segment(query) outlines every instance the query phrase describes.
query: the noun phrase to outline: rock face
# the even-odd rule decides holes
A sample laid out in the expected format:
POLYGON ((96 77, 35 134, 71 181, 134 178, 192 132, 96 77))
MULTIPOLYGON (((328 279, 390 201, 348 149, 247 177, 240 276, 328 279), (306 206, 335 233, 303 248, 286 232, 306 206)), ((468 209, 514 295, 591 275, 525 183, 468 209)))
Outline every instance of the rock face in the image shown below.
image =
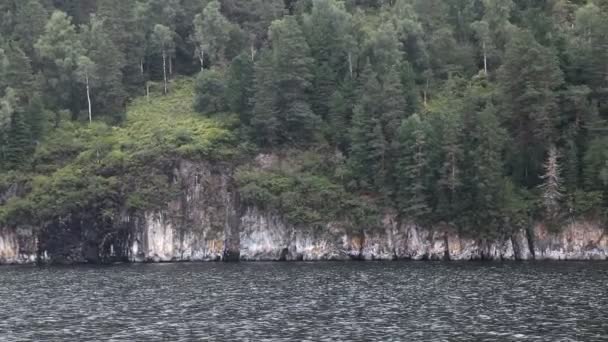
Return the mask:
POLYGON ((540 224, 534 228, 534 245, 533 249, 535 259, 542 260, 604 260, 608 259, 608 235, 606 230, 602 229, 596 224, 588 222, 580 222, 578 223, 572 223, 563 228, 559 234, 551 234, 544 225, 540 224))
POLYGON ((242 207, 231 180, 231 173, 228 167, 216 164, 183 162, 174 171, 174 180, 180 190, 180 196, 166 205, 163 210, 126 215, 122 220, 126 231, 99 245, 92 246, 85 226, 79 226, 72 235, 73 243, 62 243, 62 253, 55 251, 57 244, 39 243, 45 237, 37 236, 32 228, 0 229, 0 264, 20 264, 59 259, 75 262, 96 262, 101 250, 107 250, 113 259, 134 262, 212 261, 312 260, 455 260, 604 260, 608 259, 608 234, 600 224, 591 222, 574 222, 568 225, 558 234, 552 234, 540 223, 527 232, 522 230, 495 240, 471 239, 449 229, 426 229, 407 222, 398 222, 395 216, 387 212, 380 226, 373 229, 354 229, 346 222, 334 222, 318 227, 295 227, 289 224, 277 213, 253 207, 242 207))
POLYGON ((32 230, 23 228, 21 229, 0 229, 0 264, 24 264, 37 262, 37 239, 32 230))
POLYGON ((233 245, 231 229, 237 216, 235 206, 237 201, 231 187, 230 174, 223 166, 182 162, 179 168, 174 171, 175 180, 181 190, 181 197, 169 203, 166 210, 162 211, 144 213, 133 218, 128 218, 132 222, 128 258, 132 262, 209 261, 221 260, 226 249, 233 245))

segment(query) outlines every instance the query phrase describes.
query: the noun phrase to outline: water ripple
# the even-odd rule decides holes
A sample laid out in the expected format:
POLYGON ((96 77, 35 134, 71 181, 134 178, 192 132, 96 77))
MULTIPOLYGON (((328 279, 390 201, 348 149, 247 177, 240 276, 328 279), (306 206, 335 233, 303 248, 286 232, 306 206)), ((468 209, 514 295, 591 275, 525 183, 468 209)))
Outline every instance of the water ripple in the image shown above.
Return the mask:
POLYGON ((608 341, 608 264, 604 263, 400 263, 276 263, 127 265, 110 267, 78 267, 56 268, 0 267, 0 341, 65 341, 88 340, 121 341, 340 341, 584 341, 608 341))

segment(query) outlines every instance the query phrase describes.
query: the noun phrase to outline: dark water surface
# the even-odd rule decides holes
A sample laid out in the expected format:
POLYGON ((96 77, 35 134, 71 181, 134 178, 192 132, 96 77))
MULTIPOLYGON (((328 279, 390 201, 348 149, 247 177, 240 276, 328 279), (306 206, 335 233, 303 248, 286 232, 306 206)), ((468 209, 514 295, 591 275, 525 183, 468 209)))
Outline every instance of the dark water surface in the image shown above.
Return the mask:
POLYGON ((608 341, 608 263, 417 263, 413 262, 375 263, 319 263, 161 264, 58 268, 0 267, 0 341, 284 341, 291 340, 332 341, 608 341))

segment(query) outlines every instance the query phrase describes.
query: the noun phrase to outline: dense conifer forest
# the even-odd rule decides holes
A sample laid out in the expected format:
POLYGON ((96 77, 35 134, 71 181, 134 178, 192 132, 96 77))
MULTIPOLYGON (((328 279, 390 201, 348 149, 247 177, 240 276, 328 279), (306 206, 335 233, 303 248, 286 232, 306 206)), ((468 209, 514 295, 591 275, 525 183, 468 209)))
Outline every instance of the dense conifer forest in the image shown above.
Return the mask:
POLYGON ((581 216, 606 219, 608 203, 608 0, 60 0, 0 0, 0 224, 7 225, 29 224, 37 226, 68 219, 88 222, 97 229, 110 230, 123 212, 158 208, 179 191, 171 181, 171 169, 182 159, 218 162, 236 167, 234 175, 243 203, 275 210, 295 225, 311 225, 345 217, 357 227, 374 225, 383 211, 391 209, 402 218, 425 226, 448 225, 477 236, 492 236, 541 220, 554 227, 581 216), (260 153, 279 155, 281 167, 255 168, 250 161, 260 153))

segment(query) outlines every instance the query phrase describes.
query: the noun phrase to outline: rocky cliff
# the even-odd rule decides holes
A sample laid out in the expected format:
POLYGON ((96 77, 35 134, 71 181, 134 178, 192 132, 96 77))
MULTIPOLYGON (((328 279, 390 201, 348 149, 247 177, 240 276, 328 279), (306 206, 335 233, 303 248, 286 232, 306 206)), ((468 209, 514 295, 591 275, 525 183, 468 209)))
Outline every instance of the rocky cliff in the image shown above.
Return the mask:
POLYGON ((240 205, 238 195, 233 186, 229 169, 224 166, 207 163, 182 162, 174 171, 175 182, 181 190, 178 199, 172 201, 162 210, 125 215, 121 220, 122 232, 110 239, 97 237, 93 246, 86 226, 71 230, 70 238, 62 238, 60 254, 56 243, 50 245, 44 237, 34 234, 35 229, 25 227, 0 229, 0 264, 16 264, 31 263, 37 260, 67 260, 74 262, 105 260, 119 260, 135 262, 270 260, 519 260, 608 260, 608 235, 603 227, 593 222, 571 222, 558 234, 551 234, 541 223, 526 231, 518 231, 511 235, 494 240, 471 239, 447 229, 426 229, 407 222, 399 222, 394 215, 386 214, 380 226, 370 229, 364 227, 355 231, 348 229, 345 223, 336 222, 317 227, 295 227, 286 223, 278 213, 240 205))

